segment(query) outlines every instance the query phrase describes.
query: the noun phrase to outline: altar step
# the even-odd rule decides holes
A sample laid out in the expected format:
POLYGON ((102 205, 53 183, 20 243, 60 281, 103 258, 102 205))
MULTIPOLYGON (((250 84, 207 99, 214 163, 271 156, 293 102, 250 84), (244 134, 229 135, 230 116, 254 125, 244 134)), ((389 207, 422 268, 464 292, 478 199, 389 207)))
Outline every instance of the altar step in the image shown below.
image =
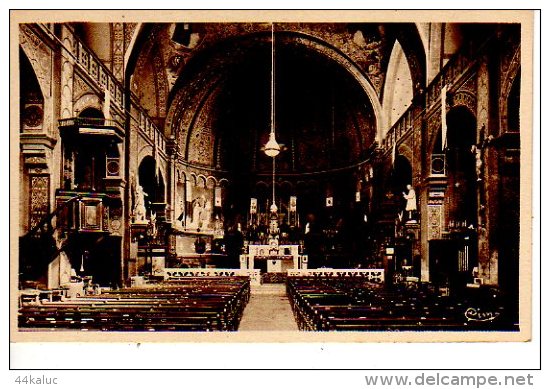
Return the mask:
POLYGON ((239 331, 297 331, 298 329, 290 305, 290 303, 286 295, 286 288, 285 284, 265 284, 251 287, 251 297, 244 311, 239 327, 239 331))

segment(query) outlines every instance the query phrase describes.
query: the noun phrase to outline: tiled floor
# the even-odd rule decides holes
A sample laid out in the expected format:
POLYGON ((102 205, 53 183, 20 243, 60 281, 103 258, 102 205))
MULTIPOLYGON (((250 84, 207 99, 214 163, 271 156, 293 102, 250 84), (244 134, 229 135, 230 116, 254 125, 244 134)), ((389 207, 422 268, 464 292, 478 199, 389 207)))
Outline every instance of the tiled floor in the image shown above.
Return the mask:
POLYGON ((251 297, 244 311, 242 319, 239 327, 239 331, 296 331, 298 330, 290 305, 289 301, 286 295, 285 284, 264 284, 260 286, 252 286, 251 297))

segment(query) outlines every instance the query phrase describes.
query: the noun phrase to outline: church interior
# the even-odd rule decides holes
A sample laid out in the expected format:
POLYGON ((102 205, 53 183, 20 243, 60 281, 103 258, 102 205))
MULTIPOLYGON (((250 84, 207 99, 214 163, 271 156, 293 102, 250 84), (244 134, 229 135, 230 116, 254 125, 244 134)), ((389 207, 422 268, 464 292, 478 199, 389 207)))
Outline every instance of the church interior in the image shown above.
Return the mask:
POLYGON ((11 134, 19 142, 18 281, 18 331, 519 331, 520 227, 520 147, 521 23, 391 23, 181 22, 171 23, 83 22, 18 24, 18 46, 19 120, 11 134))

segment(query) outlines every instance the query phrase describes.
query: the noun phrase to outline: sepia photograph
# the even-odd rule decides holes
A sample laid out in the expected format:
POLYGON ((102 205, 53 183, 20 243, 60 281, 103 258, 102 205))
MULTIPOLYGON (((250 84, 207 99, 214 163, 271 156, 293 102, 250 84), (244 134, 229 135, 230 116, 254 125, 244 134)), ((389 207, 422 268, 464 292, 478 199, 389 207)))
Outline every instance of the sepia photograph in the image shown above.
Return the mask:
POLYGON ((316 12, 202 11, 10 11, 11 88, 11 341, 136 339, 221 342, 308 341, 354 342, 525 341, 531 340, 532 95, 533 11, 320 11, 316 12))

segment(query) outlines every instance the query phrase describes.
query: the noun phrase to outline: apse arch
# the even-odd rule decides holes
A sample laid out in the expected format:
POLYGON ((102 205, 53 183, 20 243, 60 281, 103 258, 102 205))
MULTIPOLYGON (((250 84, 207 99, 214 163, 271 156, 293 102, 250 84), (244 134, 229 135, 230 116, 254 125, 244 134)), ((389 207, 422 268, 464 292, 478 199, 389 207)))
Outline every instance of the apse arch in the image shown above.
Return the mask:
MULTIPOLYGON (((211 49, 190 59, 187 73, 180 75, 169 97, 169 107, 165 123, 165 133, 175 135, 177 139, 184 142, 193 127, 192 123, 196 122, 196 115, 199 114, 198 106, 203 104, 219 85, 220 71, 219 67, 214 70, 211 64, 219 52, 240 52, 230 49, 244 42, 255 41, 256 45, 265 45, 268 40, 269 36, 265 31, 231 38, 216 45, 216 49, 211 49), (196 79, 203 80, 202 83, 193 83, 196 79), (189 111, 195 112, 189 116, 189 111), (194 91, 195 95, 189 96, 194 91), (196 95, 202 91, 202 95, 196 95)), ((374 114, 375 128, 379 128, 382 116, 380 103, 377 94, 366 74, 351 59, 338 49, 318 38, 303 33, 284 31, 276 32, 276 41, 285 45, 293 45, 299 49, 314 52, 345 70, 348 75, 353 78, 364 93, 369 102, 374 114)), ((375 140, 380 141, 378 134, 375 140)), ((223 65, 219 65, 224 72, 223 65)), ((187 143, 182 146, 187 148, 187 143)), ((224 73, 224 77, 228 76, 224 73)))

